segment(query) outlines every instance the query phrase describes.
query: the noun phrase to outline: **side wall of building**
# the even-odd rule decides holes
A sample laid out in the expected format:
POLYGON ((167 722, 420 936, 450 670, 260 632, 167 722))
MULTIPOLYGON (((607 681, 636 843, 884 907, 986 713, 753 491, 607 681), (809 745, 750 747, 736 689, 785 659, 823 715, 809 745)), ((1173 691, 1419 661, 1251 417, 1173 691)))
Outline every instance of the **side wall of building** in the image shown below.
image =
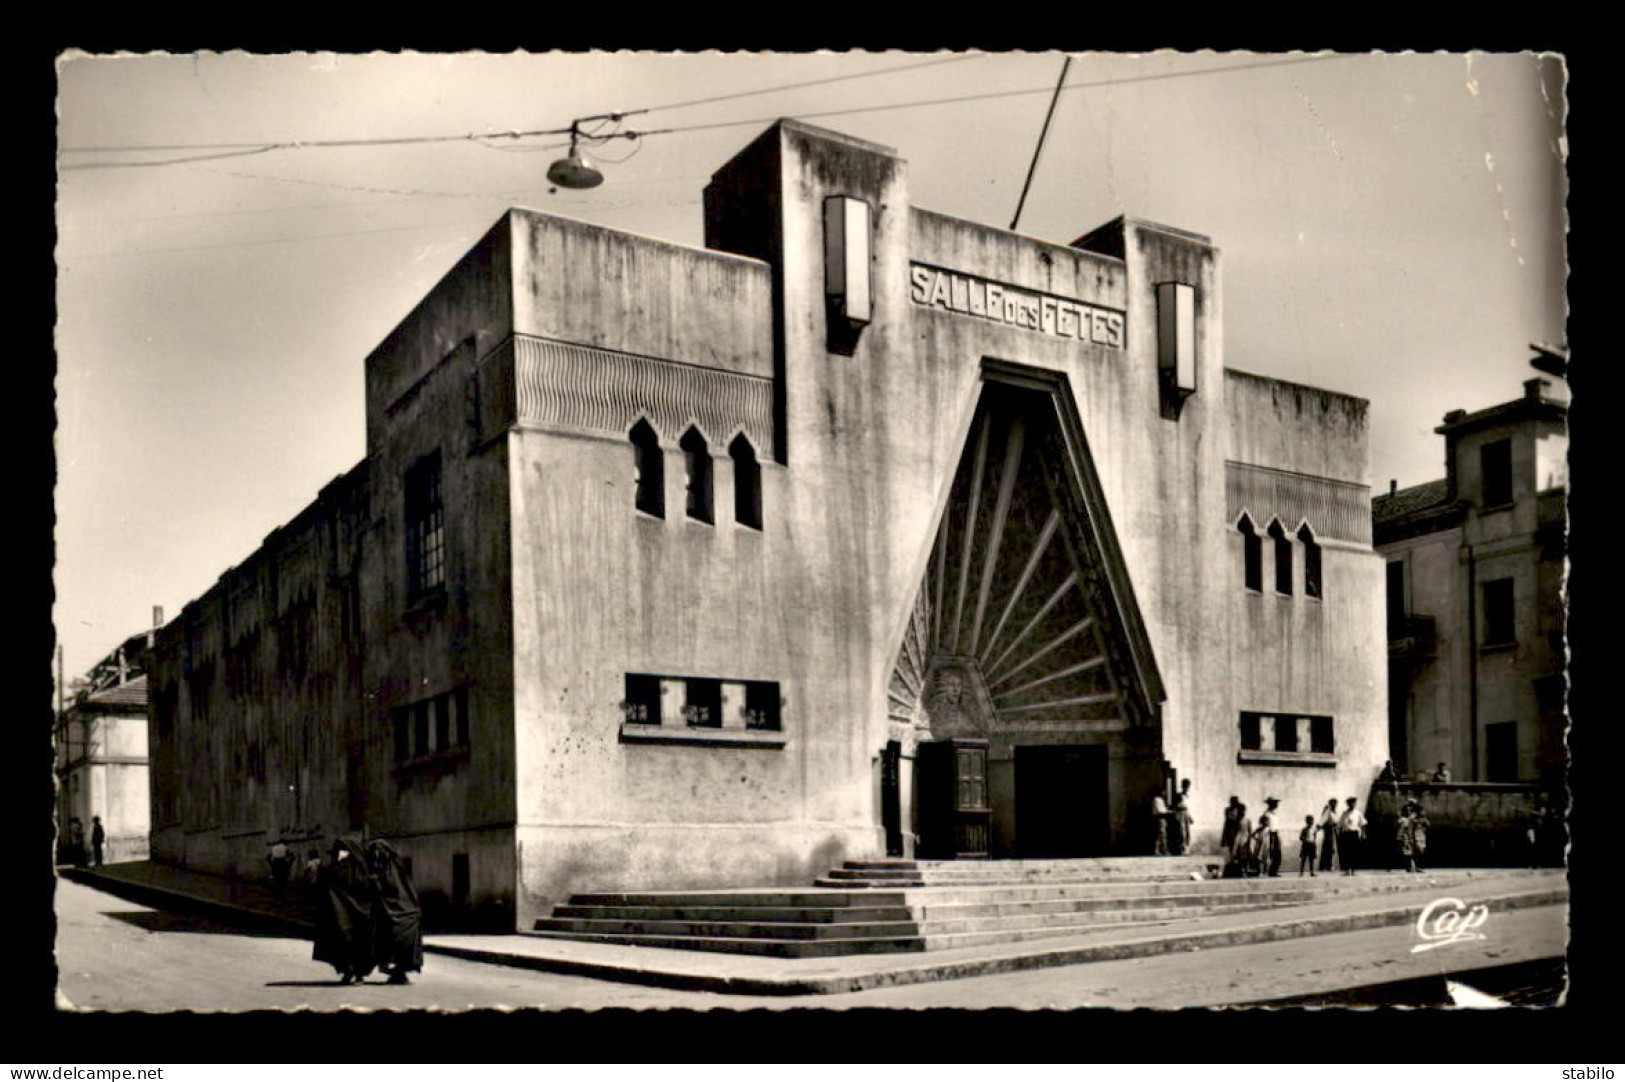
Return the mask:
POLYGON ((1255 819, 1268 795, 1280 800, 1279 819, 1287 836, 1332 799, 1363 798, 1387 755, 1387 693, 1382 560, 1371 550, 1367 403, 1359 398, 1232 371, 1225 373, 1230 421, 1227 456, 1231 487, 1222 575, 1229 601, 1223 655, 1229 692, 1204 729, 1210 740, 1198 761, 1225 792, 1211 794, 1205 836, 1216 837, 1222 804, 1236 794, 1255 819), (1242 712, 1272 718, 1330 718, 1331 748, 1326 754, 1313 751, 1308 730, 1293 753, 1251 754, 1242 746, 1242 712), (1250 589, 1244 579, 1244 538, 1236 523, 1247 514, 1262 542, 1262 588, 1250 589), (1288 543, 1283 559, 1290 560, 1290 593, 1278 589, 1271 522, 1279 522, 1288 543), (1322 585, 1316 598, 1308 583, 1309 545, 1299 532, 1306 525, 1319 553, 1322 585))
POLYGON ((356 805, 360 748, 354 742, 361 708, 358 568, 369 508, 364 465, 327 486, 315 503, 157 633, 149 671, 151 714, 152 855, 154 859, 219 874, 268 875, 267 848, 280 836, 302 847, 324 845, 365 819, 356 805))
POLYGON ((515 902, 515 770, 512 576, 508 441, 500 418, 508 400, 488 372, 513 339, 512 213, 490 230, 367 358, 366 366, 369 466, 371 473, 370 527, 361 565, 362 626, 365 639, 355 804, 369 832, 387 837, 411 863, 416 884, 429 916, 465 925, 512 928, 515 902))
POLYGON ((574 890, 805 881, 864 828, 855 813, 830 812, 821 796, 837 787, 819 761, 823 727, 844 709, 801 640, 802 625, 818 604, 808 555, 798 550, 788 507, 786 471, 775 462, 769 269, 753 259, 662 244, 560 219, 526 216, 516 224, 516 336, 497 367, 514 386, 511 430, 515 711, 522 924, 574 890), (738 703, 728 703, 715 731, 685 725, 681 695, 689 679, 774 684, 781 700, 778 732, 742 734, 738 703), (627 722, 628 673, 667 680, 664 724, 657 733, 627 722), (638 469, 629 433, 639 423, 650 427, 660 465, 660 514, 638 510, 638 469), (753 459, 762 515, 759 526, 735 520, 735 468, 753 459), (690 508, 684 441, 699 437, 711 479, 705 508, 690 508))

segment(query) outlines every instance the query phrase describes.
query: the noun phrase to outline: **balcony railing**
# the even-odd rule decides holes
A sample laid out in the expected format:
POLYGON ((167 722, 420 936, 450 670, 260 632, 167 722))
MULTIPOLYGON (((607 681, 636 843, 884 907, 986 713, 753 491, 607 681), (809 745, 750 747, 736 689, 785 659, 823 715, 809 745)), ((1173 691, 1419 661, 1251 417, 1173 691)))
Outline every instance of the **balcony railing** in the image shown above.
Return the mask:
POLYGON ((1437 647, 1436 618, 1429 615, 1408 614, 1397 620, 1390 621, 1388 636, 1389 657, 1394 658, 1418 658, 1435 656, 1437 647))

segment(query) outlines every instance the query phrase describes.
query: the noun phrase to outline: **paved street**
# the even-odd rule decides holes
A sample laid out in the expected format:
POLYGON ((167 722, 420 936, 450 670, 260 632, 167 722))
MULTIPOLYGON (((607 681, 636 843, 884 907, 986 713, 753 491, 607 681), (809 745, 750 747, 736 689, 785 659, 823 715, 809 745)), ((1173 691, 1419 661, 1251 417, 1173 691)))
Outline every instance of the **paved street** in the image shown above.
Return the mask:
POLYGON ((416 984, 402 988, 375 982, 357 987, 339 986, 330 967, 311 961, 308 940, 245 932, 204 919, 156 910, 62 879, 57 886, 59 990, 67 1002, 80 1009, 226 1011, 307 1006, 316 1010, 499 1007, 692 1009, 993 1007, 1038 1008, 1200 1006, 1272 999, 1324 990, 1425 977, 1451 969, 1480 968, 1562 955, 1567 934, 1565 907, 1550 906, 1493 914, 1484 940, 1412 955, 1412 930, 1405 926, 1117 962, 1103 962, 818 997, 744 997, 666 989, 503 967, 430 954, 416 984))

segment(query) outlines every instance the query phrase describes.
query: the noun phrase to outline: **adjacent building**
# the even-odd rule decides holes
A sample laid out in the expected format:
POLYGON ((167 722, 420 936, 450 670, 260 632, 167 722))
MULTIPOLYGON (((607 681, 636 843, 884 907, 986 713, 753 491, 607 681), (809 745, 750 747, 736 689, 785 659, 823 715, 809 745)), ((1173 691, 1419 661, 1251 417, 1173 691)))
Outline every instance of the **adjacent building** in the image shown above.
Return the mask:
MULTIPOLYGON (((1430 774, 1443 762, 1456 782, 1528 783, 1559 799, 1564 790, 1566 746, 1564 607, 1567 406, 1551 393, 1553 381, 1537 377, 1525 382, 1522 397, 1474 412, 1452 410, 1436 430, 1445 440, 1445 478, 1389 493, 1373 500, 1375 546, 1386 561, 1389 658, 1389 742, 1395 766, 1404 775, 1430 774)), ((1562 372, 1560 358, 1549 350, 1536 360, 1543 371, 1562 372)))
POLYGON ((521 928, 577 890, 805 884, 843 859, 893 854, 993 858, 1149 852, 1151 795, 1191 778, 1198 845, 1212 845, 1229 795, 1313 811, 1331 794, 1365 793, 1387 753, 1381 559, 1372 550, 1365 401, 1233 370, 1224 354, 1221 255, 1207 236, 1124 217, 1062 245, 912 207, 906 163, 887 147, 782 120, 719 170, 704 194, 706 248, 687 248, 526 209, 509 211, 366 359, 367 457, 159 633, 152 661, 154 856, 209 871, 261 874, 271 842, 320 845, 349 830, 388 836, 405 852, 436 920, 521 928))
POLYGON ((73 841, 75 820, 83 837, 85 859, 92 859, 91 840, 94 819, 99 817, 105 833, 104 863, 143 860, 149 856, 150 802, 148 731, 148 685, 143 659, 153 635, 144 632, 126 640, 88 673, 57 717, 55 736, 58 805, 59 859, 75 857, 66 847, 73 841))

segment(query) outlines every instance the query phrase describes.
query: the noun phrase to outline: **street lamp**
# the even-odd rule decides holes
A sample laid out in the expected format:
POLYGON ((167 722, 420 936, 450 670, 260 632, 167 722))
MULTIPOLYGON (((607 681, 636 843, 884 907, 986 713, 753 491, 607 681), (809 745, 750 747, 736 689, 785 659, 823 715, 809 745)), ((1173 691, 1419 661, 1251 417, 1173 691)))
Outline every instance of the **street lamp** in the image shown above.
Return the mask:
MULTIPOLYGON (((595 131, 583 131, 581 125, 588 122, 600 121, 618 125, 628 113, 610 113, 574 119, 567 130, 570 137, 569 151, 566 157, 554 161, 548 169, 547 178, 554 186, 576 190, 596 188, 604 181, 603 174, 580 152, 580 142, 602 143, 618 137, 634 140, 644 134, 634 131, 616 131, 610 134, 599 134, 595 131)), ((646 108, 632 113, 647 112, 646 108)))
POLYGON ((552 163, 547 172, 548 180, 557 186, 573 189, 590 189, 602 184, 603 175, 578 151, 579 121, 573 121, 570 130, 570 150, 567 156, 552 163))

